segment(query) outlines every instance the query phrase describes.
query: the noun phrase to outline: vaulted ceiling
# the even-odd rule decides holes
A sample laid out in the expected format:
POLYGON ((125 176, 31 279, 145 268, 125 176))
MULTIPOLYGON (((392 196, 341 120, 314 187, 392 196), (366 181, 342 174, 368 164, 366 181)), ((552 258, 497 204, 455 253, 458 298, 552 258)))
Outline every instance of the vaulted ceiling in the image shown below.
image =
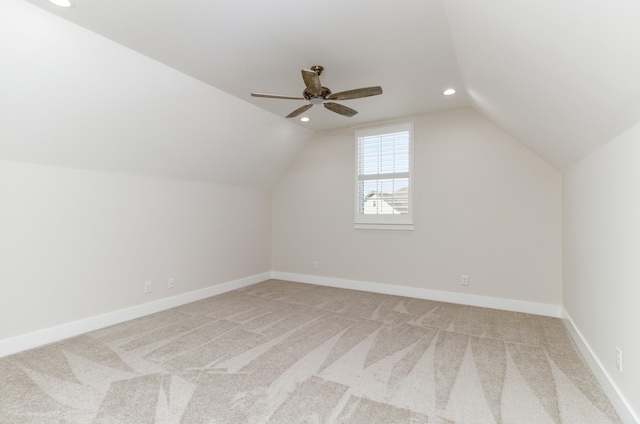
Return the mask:
MULTIPOLYGON (((385 92, 380 96, 341 102, 360 112, 349 119, 317 106, 308 110, 309 122, 292 119, 281 127, 306 136, 306 130, 322 131, 467 106, 473 107, 560 170, 570 166, 596 147, 608 141, 640 121, 640 3, 636 0, 536 0, 394 0, 326 0, 322 2, 305 0, 177 1, 153 0, 74 0, 74 7, 66 10, 42 0, 25 0, 270 113, 277 122, 305 101, 252 98, 250 92, 265 92, 299 97, 304 87, 299 70, 320 64, 325 67, 321 82, 335 92, 380 84, 385 92), (454 96, 441 95, 445 88, 456 88, 454 96)), ((231 104, 219 114, 241 113, 231 104)))

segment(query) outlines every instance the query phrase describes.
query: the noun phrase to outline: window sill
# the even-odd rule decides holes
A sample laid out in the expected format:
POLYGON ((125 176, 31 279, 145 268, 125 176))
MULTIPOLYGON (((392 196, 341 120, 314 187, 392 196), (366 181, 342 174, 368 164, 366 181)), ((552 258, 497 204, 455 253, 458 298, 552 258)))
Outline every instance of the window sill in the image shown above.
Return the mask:
POLYGON ((356 230, 385 230, 408 231, 414 231, 414 224, 383 224, 361 223, 355 223, 354 226, 356 230))

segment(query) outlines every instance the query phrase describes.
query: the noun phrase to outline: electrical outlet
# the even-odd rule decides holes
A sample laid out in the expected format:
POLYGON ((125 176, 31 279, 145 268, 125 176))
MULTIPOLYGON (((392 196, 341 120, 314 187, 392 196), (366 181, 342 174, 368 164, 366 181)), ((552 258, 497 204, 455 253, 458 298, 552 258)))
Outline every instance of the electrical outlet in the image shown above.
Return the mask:
POLYGON ((172 277, 168 279, 168 286, 167 284, 168 289, 171 289, 175 287, 175 279, 176 278, 172 277))
POLYGON ((145 281, 144 289, 144 293, 147 294, 152 292, 152 282, 150 281, 146 282, 145 281))
POLYGON ((462 275, 461 278, 461 284, 465 286, 468 286, 469 284, 469 276, 467 275, 462 275))
POLYGON ((616 366, 619 372, 622 372, 622 355, 621 350, 617 347, 615 348, 616 352, 616 366))
POLYGON ((317 261, 313 261, 312 264, 312 268, 315 270, 319 269, 319 262, 317 261))

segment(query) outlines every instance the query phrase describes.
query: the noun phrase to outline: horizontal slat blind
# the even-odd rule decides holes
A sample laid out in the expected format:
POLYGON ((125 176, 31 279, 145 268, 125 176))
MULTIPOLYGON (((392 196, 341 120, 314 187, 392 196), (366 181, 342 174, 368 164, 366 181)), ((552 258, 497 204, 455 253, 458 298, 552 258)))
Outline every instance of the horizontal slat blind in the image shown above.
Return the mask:
POLYGON ((356 132, 357 148, 357 172, 356 215, 410 215, 410 189, 411 143, 410 124, 356 132))

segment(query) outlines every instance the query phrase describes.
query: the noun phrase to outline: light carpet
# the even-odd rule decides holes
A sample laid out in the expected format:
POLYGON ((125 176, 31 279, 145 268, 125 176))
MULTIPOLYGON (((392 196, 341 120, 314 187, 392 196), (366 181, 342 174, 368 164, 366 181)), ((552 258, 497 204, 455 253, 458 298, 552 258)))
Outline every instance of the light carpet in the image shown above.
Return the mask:
POLYGON ((252 286, 0 359, 0 423, 209 423, 311 423, 504 424, 617 423, 621 422, 569 335, 560 319, 410 298, 271 280, 252 286))

